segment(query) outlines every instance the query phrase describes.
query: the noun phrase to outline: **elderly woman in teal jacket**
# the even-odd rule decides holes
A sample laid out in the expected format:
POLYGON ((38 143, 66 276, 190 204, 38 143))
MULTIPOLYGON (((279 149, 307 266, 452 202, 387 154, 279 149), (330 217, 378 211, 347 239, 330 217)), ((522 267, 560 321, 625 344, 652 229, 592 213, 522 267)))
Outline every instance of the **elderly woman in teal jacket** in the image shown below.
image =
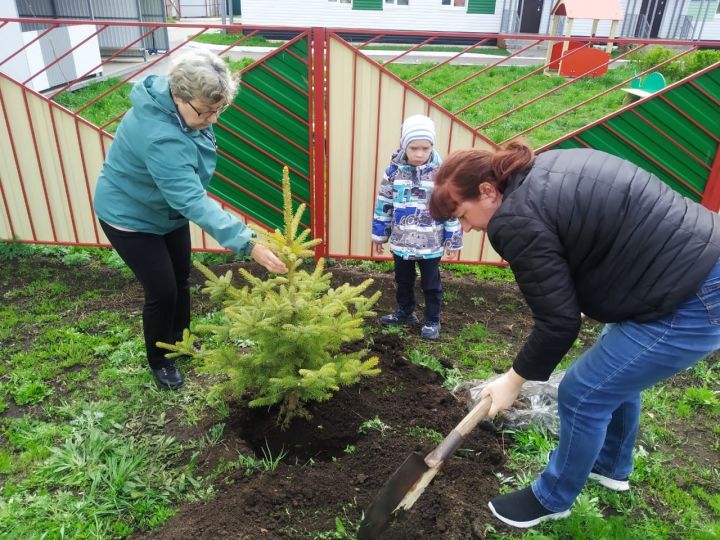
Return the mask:
POLYGON ((141 283, 144 290, 143 326, 148 362, 160 388, 176 389, 183 385, 183 378, 173 361, 166 359, 157 342, 174 342, 182 338, 182 331, 189 326, 190 312, 189 278, 191 245, 189 222, 194 222, 226 248, 244 256, 250 256, 271 272, 286 272, 286 267, 271 250, 253 242, 253 232, 208 196, 206 190, 216 167, 216 146, 212 126, 234 97, 236 85, 224 62, 215 55, 204 51, 194 51, 183 55, 174 62, 167 77, 151 75, 135 86, 130 95, 133 106, 124 117, 109 151, 97 184, 94 200, 94 209, 107 238, 141 283))

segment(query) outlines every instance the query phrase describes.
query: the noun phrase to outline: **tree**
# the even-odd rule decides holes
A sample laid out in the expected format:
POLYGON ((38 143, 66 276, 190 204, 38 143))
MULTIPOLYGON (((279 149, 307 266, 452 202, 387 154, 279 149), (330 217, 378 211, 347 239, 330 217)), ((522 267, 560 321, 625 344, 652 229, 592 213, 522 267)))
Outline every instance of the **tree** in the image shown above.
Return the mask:
POLYGON ((373 281, 369 279, 357 286, 347 284, 334 288, 330 285, 331 273, 324 273, 324 259, 318 260, 312 274, 300 268, 305 259, 313 256, 313 249, 322 239, 309 239, 310 228, 298 233, 305 204, 301 204, 293 216, 288 168, 283 168, 284 232, 277 229, 271 233, 259 227, 251 225, 257 236, 256 242, 274 250, 289 269, 288 273, 261 279, 242 268, 238 271, 249 284, 239 288, 233 286, 231 270, 220 278, 199 262, 194 263, 207 279, 203 291, 224 306, 217 324, 196 324, 195 332, 209 337, 197 351, 195 347, 197 337, 186 330, 182 341, 175 344, 157 344, 170 350, 169 358, 185 355, 203 359, 206 372, 226 374, 227 379, 212 390, 223 395, 238 397, 247 391, 252 395, 249 406, 265 406, 280 403, 278 423, 285 429, 296 416, 310 417, 304 402, 329 399, 341 386, 355 384, 361 377, 379 374, 377 357, 365 358, 367 350, 348 352, 342 350, 342 345, 362 339, 364 318, 376 315, 371 309, 381 295, 379 291, 369 297, 363 294, 373 281))

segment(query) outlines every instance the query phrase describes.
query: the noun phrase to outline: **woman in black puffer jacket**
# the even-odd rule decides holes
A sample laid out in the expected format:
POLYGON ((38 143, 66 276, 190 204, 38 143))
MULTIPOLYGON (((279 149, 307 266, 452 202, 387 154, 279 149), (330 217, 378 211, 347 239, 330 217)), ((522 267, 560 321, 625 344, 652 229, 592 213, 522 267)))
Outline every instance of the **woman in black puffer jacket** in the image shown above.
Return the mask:
POLYGON ((588 477, 617 492, 627 490, 640 414, 640 392, 696 363, 720 346, 720 216, 673 191, 653 175, 627 161, 599 151, 583 149, 549 151, 535 157, 531 149, 518 142, 498 151, 466 150, 451 154, 438 171, 429 210, 435 220, 458 218, 465 230, 485 230, 495 250, 508 262, 534 317, 534 328, 510 370, 482 391, 493 398, 491 416, 513 404, 525 380, 546 380, 578 336, 582 313, 607 324, 597 342, 567 370, 559 389, 560 440, 541 476, 528 488, 494 498, 489 505, 495 516, 512 527, 531 527, 545 520, 565 517, 588 477))

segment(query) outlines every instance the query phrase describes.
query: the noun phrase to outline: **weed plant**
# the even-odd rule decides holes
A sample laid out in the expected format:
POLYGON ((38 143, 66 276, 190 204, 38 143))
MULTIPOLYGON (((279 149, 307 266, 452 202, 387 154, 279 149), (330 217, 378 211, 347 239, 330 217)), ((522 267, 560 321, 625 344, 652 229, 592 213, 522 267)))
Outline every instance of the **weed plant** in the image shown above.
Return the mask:
MULTIPOLYGON (((80 116, 97 126, 104 125, 129 109, 131 105, 129 95, 133 85, 129 83, 124 83, 89 107, 80 112, 80 116)), ((121 82, 121 78, 110 78, 104 81, 93 83, 81 89, 74 91, 65 91, 56 96, 53 100, 73 112, 79 109, 117 84, 121 82)), ((119 124, 115 122, 105 129, 110 133, 115 133, 119 124)))
MULTIPOLYGON (((4 353, 0 359, 0 413, 12 406, 13 414, 0 416, 0 538, 123 538, 136 529, 156 527, 168 519, 183 500, 206 500, 213 492, 211 482, 220 472, 199 476, 193 459, 182 458, 220 441, 224 424, 219 421, 193 439, 181 443, 164 433, 167 409, 179 410, 177 422, 195 422, 211 413, 222 419, 222 411, 207 408, 202 387, 191 381, 183 394, 157 392, 147 368, 138 317, 129 318, 113 311, 86 310, 88 303, 97 306, 97 291, 90 290, 79 296, 69 295, 65 274, 81 276, 89 270, 113 262, 110 249, 49 247, 0 242, 0 259, 22 268, 26 261, 33 260, 36 275, 25 275, 27 285, 13 287, 5 275, 6 303, 0 310, 0 344, 4 353)), ((116 278, 117 290, 106 297, 109 303, 122 297, 129 278, 119 272, 116 278)), ((271 463, 279 456, 266 456, 271 463)))

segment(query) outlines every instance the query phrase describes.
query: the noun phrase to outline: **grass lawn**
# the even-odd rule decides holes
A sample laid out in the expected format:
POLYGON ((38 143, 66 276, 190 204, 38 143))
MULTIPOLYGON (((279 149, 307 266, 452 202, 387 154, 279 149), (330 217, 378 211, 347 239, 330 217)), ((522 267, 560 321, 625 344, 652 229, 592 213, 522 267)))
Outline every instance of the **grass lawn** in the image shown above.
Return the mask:
MULTIPOLYGON (((631 67, 613 69, 603 77, 580 81, 488 126, 480 131, 497 143, 534 125, 542 120, 579 103, 632 76, 631 67)), ((496 117, 529 100, 566 82, 566 78, 537 74, 514 86, 459 114, 460 118, 475 127, 496 117)), ((529 133, 526 137, 535 148, 548 143, 621 107, 626 93, 617 90, 529 133)), ((463 86, 446 93, 437 99, 438 104, 454 112, 531 72, 536 68, 510 66, 491 70, 471 80, 463 86)), ((130 105, 128 97, 132 85, 126 83, 82 112, 81 116, 97 125, 102 125, 127 110, 130 105)), ((444 66, 411 84, 424 94, 430 96, 440 92, 480 70, 483 66, 444 66)), ((54 99, 73 112, 117 83, 119 79, 110 79, 103 82, 95 83, 75 92, 64 92, 54 99)), ((429 68, 434 64, 402 65, 390 64, 388 69, 406 81, 429 68)), ((237 72, 252 63, 251 59, 227 60, 232 71, 237 72)), ((107 128, 112 134, 117 128, 117 122, 107 128)))
MULTIPOLYGON (((538 148, 618 110, 626 102, 627 94, 621 90, 636 74, 670 57, 674 52, 658 46, 645 54, 637 54, 633 62, 610 69, 605 75, 575 81, 562 77, 545 75, 541 72, 531 75, 539 66, 504 66, 491 69, 476 76, 485 66, 467 66, 445 65, 409 83, 424 95, 431 97, 442 107, 453 113, 493 141, 501 142, 521 134, 533 147, 538 148), (617 86, 618 88, 586 104, 589 99, 617 86), (513 110, 536 98, 540 99, 518 111, 513 110), (460 81, 464 83, 449 91, 445 91, 460 81), (542 123, 565 111, 558 119, 542 123), (547 92, 553 93, 541 98, 547 92)), ((130 104, 127 98, 130 88, 125 84, 80 114, 97 125, 102 125, 124 112, 130 104)), ((719 52, 706 50, 692 53, 681 62, 676 61, 663 68, 668 84, 717 61, 720 56, 719 52)), ((63 92, 55 100, 74 111, 115 84, 117 78, 103 82, 92 84, 76 92, 63 92)), ((434 66, 433 62, 418 64, 387 64, 386 68, 403 80, 408 81, 434 66)), ((197 41, 228 45, 239 39, 238 35, 213 33, 197 37, 197 41)), ((226 58, 232 72, 238 72, 252 63, 252 59, 231 60, 226 58)), ((253 45, 276 46, 279 42, 272 42, 253 35, 248 42, 253 45)), ((449 50, 453 47, 425 46, 423 50, 449 50)), ((505 54, 505 49, 481 48, 485 52, 505 54)), ((394 49, 395 45, 373 45, 367 48, 394 49)), ((118 127, 116 123, 107 128, 112 133, 118 127)))
MULTIPOLYGON (((0 362, 0 535, 2 539, 55 538, 123 538, 135 531, 161 527, 184 501, 210 501, 218 495, 217 484, 233 471, 245 470, 247 475, 262 475, 271 469, 243 453, 207 468, 200 465, 203 452, 222 444, 229 412, 225 403, 207 401, 208 379, 193 372, 182 392, 158 392, 146 367, 140 324, 140 288, 112 250, 34 247, 0 243, 0 261, 7 270, 0 277, 0 342, 3 352, 0 362)), ((720 537, 720 368, 715 357, 646 392, 631 492, 622 494, 589 485, 575 504, 572 518, 524 532, 500 532, 492 522, 485 525, 486 538, 576 539, 708 540, 720 537)), ((447 388, 469 378, 485 378, 507 368, 517 350, 507 339, 507 330, 495 331, 481 321, 470 320, 462 331, 432 344, 409 336, 409 360, 439 372, 447 388)), ((538 426, 506 431, 508 461, 499 478, 504 491, 528 484, 543 466, 546 454, 555 438, 538 426)), ((465 273, 455 279, 478 283, 478 292, 498 280, 505 284, 511 277, 507 268, 451 267, 447 270, 465 273)), ((297 538, 354 538, 360 510, 348 500, 348 516, 336 530, 303 535, 297 538)), ((494 308, 505 317, 526 317, 523 306, 511 295, 491 307, 481 293, 470 299, 478 309, 494 308)), ((214 311, 195 285, 193 323, 212 320, 214 311)), ((597 336, 598 325, 588 325, 562 366, 576 357, 597 336)), ((357 261, 354 268, 369 273, 389 271, 386 265, 357 261)), ((228 260, 224 255, 195 255, 208 264, 228 260)), ((458 302, 448 280, 446 303, 458 302)))
MULTIPOLYGON (((202 43, 229 46, 235 43, 244 37, 240 34, 228 34, 216 32, 205 33, 195 37, 193 41, 202 43)), ((261 36, 252 35, 237 46, 262 47, 278 47, 285 43, 285 41, 269 40, 261 36)))
MULTIPOLYGON (((495 142, 501 142, 537 124, 541 121, 578 104, 633 76, 633 70, 629 67, 619 67, 608 71, 604 76, 582 80, 569 85, 546 97, 479 130, 495 142)), ((500 92, 459 114, 460 118, 473 127, 477 127, 567 82, 567 78, 556 76, 546 76, 541 72, 500 92)), ((530 132, 525 136, 533 147, 539 147, 604 116, 615 111, 621 107, 626 94, 618 89, 530 132)), ((494 68, 435 99, 439 105, 452 112, 456 112, 470 105, 536 70, 538 66, 531 67, 510 66, 494 68)), ((484 66, 452 66, 446 65, 411 83, 414 87, 427 96, 433 96, 478 72, 484 66)), ((405 81, 431 68, 434 64, 403 65, 390 64, 387 68, 405 81)))
MULTIPOLYGON (((81 112, 80 116, 97 126, 102 126, 126 111, 132 106, 128 97, 133 85, 129 83, 125 83, 81 112)), ((91 84, 77 91, 66 91, 53 98, 56 102, 74 112, 119 83, 121 79, 117 78, 111 78, 104 81, 91 84)), ((115 122, 105 129, 110 133, 115 133, 120 122, 115 122)))

